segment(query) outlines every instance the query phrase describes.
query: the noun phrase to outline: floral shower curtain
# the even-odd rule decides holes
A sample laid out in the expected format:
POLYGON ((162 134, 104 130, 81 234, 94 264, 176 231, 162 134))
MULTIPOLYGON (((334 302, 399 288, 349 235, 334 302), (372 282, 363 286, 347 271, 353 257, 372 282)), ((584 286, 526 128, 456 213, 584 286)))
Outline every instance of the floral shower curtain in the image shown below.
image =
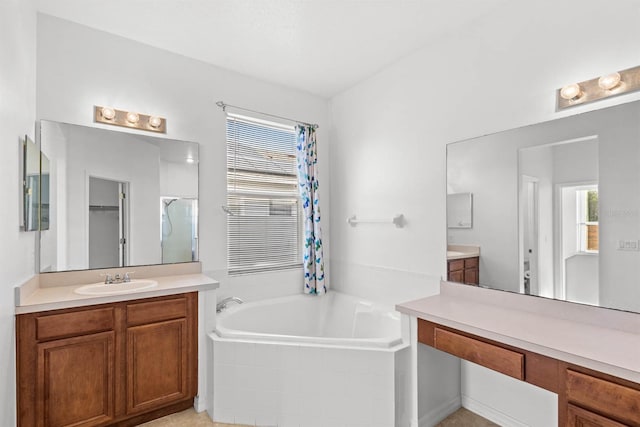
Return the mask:
POLYGON ((304 292, 308 294, 316 294, 320 295, 326 293, 324 261, 320 220, 321 219, 318 195, 318 178, 316 168, 317 163, 316 134, 314 126, 298 125, 296 129, 297 133, 297 166, 299 187, 304 213, 304 234, 305 232, 303 255, 304 279, 305 283, 304 292))

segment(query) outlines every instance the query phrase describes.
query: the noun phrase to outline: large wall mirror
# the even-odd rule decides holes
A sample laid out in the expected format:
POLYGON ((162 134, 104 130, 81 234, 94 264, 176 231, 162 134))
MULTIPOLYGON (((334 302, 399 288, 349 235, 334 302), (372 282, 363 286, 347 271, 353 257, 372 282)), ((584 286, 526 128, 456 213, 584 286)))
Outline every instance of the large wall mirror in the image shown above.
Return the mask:
POLYGON ((611 308, 640 312, 640 275, 637 267, 640 263, 640 101, 449 144, 447 148, 447 190, 450 194, 473 193, 473 228, 448 228, 448 243, 451 247, 461 245, 479 246, 479 286, 611 308))
POLYGON ((40 121, 40 148, 49 158, 49 229, 40 232, 40 272, 65 271, 140 265, 148 265, 196 261, 198 256, 198 144, 143 135, 47 121, 40 121))

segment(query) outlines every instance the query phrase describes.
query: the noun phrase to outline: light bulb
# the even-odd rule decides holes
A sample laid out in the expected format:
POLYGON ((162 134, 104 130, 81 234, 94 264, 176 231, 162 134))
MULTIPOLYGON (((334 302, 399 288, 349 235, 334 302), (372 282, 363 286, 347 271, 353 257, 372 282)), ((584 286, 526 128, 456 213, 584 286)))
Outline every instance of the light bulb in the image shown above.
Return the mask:
POLYGON ((126 116, 127 123, 128 122, 132 124, 137 124, 140 118, 138 113, 132 112, 128 112, 126 116))
POLYGON ((115 118, 116 114, 115 110, 113 108, 109 107, 102 107, 100 111, 103 118, 107 120, 112 120, 115 118))
POLYGON ((563 99, 568 100, 573 100, 579 98, 582 93, 581 89, 579 85, 574 83, 575 84, 570 84, 565 86, 561 88, 560 95, 563 99))
POLYGON ((620 84, 621 78, 620 74, 617 72, 600 77, 598 83, 599 87, 604 90, 611 90, 615 88, 620 84))
POLYGON ((162 118, 155 116, 150 116, 148 122, 150 127, 154 128, 158 128, 161 126, 162 122, 162 118))
POLYGON ((194 163, 195 163, 195 159, 192 157, 187 157, 186 160, 186 162, 191 164, 194 163))

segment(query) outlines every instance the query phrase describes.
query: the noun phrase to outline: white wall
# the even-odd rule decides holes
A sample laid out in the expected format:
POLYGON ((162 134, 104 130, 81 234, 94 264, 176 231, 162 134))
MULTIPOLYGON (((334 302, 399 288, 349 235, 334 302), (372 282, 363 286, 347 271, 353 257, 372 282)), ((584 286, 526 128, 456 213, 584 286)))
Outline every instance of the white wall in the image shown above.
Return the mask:
MULTIPOLYGON (((167 118, 168 138, 200 142, 199 164, 200 168, 199 210, 200 220, 200 256, 204 270, 214 272, 223 282, 219 295, 224 296, 225 292, 243 292, 242 287, 263 286, 261 275, 253 275, 235 280, 229 291, 226 280, 220 276, 226 269, 226 217, 220 207, 226 203, 226 168, 225 115, 214 103, 219 100, 252 109, 321 124, 318 133, 320 162, 325 163, 328 156, 328 131, 329 126, 326 100, 301 92, 265 83, 197 61, 50 16, 38 14, 38 74, 37 78, 38 118, 83 125, 103 127, 92 122, 92 105, 105 105, 159 115, 167 118)), ((298 291, 300 283, 294 283, 302 274, 298 271, 264 276, 273 279, 272 293, 289 293, 298 291)), ((329 254, 329 195, 322 200, 325 240, 329 254)), ((321 195, 329 190, 329 172, 321 166, 320 175, 321 195)))
MULTIPOLYGON (((167 117, 167 138, 199 142, 199 254, 205 272, 222 283, 217 293, 218 298, 235 295, 247 300, 302 292, 302 269, 232 277, 226 276, 226 217, 221 208, 226 202, 226 166, 225 115, 214 103, 220 100, 250 109, 320 124, 318 132, 320 187, 326 257, 330 255, 329 236, 330 232, 329 175, 327 164, 329 156, 328 131, 330 127, 327 101, 316 96, 267 83, 194 60, 50 16, 38 14, 37 42, 37 118, 81 125, 119 129, 93 123, 93 105, 103 105, 167 117)), ((201 298, 200 310, 211 309, 211 298, 201 298)), ((206 366, 200 365, 200 385, 205 385, 206 366)), ((201 336, 200 349, 207 347, 201 336)), ((201 402, 207 398, 200 389, 201 402)))
POLYGON ((15 425, 15 335, 13 286, 20 284, 34 273, 34 252, 35 232, 20 232, 21 184, 19 170, 19 141, 27 133, 34 141, 36 59, 35 54, 36 34, 35 7, 32 0, 2 0, 0 4, 0 140, 0 182, 3 201, 0 205, 0 235, 2 239, 0 250, 0 328, 0 369, 3 373, 3 380, 0 384, 0 425, 7 426, 15 425))
MULTIPOLYGON (((445 173, 445 143, 604 107, 638 98, 638 93, 575 108, 559 113, 555 112, 555 90, 567 83, 589 79, 612 70, 637 66, 636 41, 640 35, 640 28, 636 25, 639 13, 637 3, 630 0, 616 1, 612 8, 602 8, 598 1, 553 2, 554 14, 536 2, 506 2, 498 12, 478 21, 463 31, 448 35, 385 69, 355 87, 332 99, 331 104, 334 132, 331 138, 332 265, 337 262, 343 265, 375 265, 433 276, 444 275, 446 246, 445 173), (401 230, 390 227, 349 227, 344 220, 350 215, 388 216, 397 213, 405 214, 408 226, 401 230), (508 13, 524 19, 504 19, 508 13), (567 25, 566 16, 573 17, 567 25)), ((511 417, 525 419, 533 411, 548 411, 547 403, 523 391, 522 399, 529 405, 512 409, 511 417)), ((480 379, 483 387, 500 392, 490 375, 480 379)), ((333 287, 345 286, 341 274, 332 268, 333 287)), ((392 294, 395 282, 378 284, 392 294)), ((482 396, 470 391, 473 398, 482 401, 482 396)))

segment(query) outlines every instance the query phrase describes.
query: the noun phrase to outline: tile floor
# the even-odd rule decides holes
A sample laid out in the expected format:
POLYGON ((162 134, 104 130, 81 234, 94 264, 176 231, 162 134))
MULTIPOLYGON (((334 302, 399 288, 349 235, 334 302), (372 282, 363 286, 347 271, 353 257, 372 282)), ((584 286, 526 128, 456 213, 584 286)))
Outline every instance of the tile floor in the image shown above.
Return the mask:
MULTIPOLYGON (((144 424, 141 426, 152 427, 249 427, 245 426, 219 423, 215 423, 210 420, 206 412, 196 413, 192 408, 188 410, 174 414, 144 424)), ((487 420, 463 408, 461 408, 438 425, 438 427, 493 427, 498 425, 487 420)))

